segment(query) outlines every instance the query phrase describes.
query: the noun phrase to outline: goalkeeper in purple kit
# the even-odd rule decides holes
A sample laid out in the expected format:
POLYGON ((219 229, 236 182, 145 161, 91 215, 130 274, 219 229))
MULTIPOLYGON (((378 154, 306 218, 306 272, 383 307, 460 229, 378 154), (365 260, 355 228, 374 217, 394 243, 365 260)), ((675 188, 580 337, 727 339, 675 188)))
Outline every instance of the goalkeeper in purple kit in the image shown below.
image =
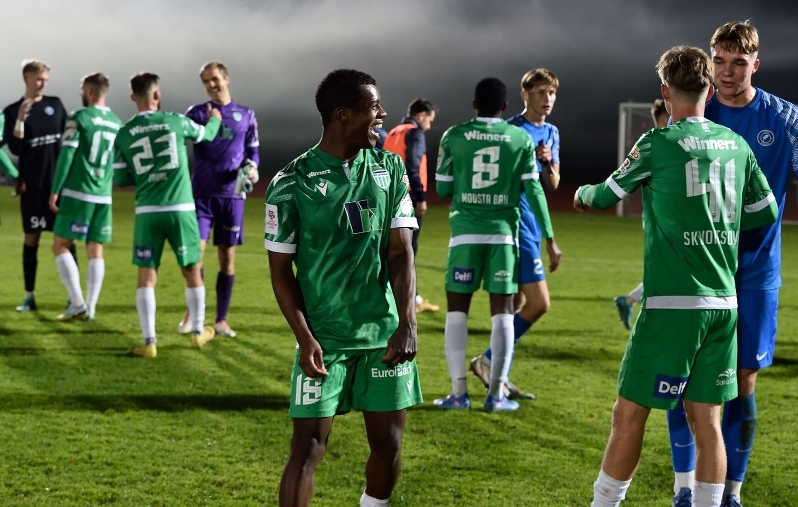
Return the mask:
MULTIPOLYGON (((200 232, 202 259, 213 228, 213 240, 218 252, 219 268, 216 283, 217 310, 214 328, 217 334, 234 338, 236 334, 227 323, 227 314, 230 304, 235 275, 235 247, 243 243, 243 223, 246 194, 258 180, 259 144, 255 112, 233 101, 229 89, 229 78, 226 66, 219 61, 212 61, 203 65, 200 71, 202 82, 211 100, 190 107, 185 114, 201 126, 208 122, 206 110, 208 103, 221 112, 222 124, 218 135, 214 141, 194 145, 194 170, 192 176, 192 184, 200 232)), ((181 334, 191 332, 190 320, 188 312, 179 326, 181 334)))

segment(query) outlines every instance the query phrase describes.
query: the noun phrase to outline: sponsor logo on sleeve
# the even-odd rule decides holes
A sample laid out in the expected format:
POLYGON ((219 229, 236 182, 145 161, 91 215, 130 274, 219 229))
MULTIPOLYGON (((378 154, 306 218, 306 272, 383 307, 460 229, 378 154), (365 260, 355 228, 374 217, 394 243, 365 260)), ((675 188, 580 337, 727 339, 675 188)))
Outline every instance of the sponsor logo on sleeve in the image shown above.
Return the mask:
POLYGON ((456 284, 461 284, 466 285, 474 283, 475 269, 470 269, 454 267, 453 270, 453 282, 456 284))
POLYGON ((400 204, 400 211, 401 215, 405 216, 409 216, 413 209, 412 201, 408 194, 402 200, 400 204))
POLYGON ((87 235, 89 227, 89 224, 85 223, 71 222, 70 227, 70 233, 83 236, 87 235))
POLYGON ((688 381, 688 377, 674 377, 660 374, 656 376, 654 385, 653 396, 657 398, 673 400, 678 399, 681 397, 686 387, 688 381))
POLYGON ((276 205, 268 204, 266 206, 266 224, 265 233, 273 235, 277 235, 279 231, 279 220, 278 209, 276 205))
POLYGON ((405 173, 402 177, 402 181, 409 189, 410 187, 409 178, 407 174, 405 173))
POLYGON ((134 255, 137 260, 151 260, 153 257, 153 247, 135 246, 134 249, 134 255))

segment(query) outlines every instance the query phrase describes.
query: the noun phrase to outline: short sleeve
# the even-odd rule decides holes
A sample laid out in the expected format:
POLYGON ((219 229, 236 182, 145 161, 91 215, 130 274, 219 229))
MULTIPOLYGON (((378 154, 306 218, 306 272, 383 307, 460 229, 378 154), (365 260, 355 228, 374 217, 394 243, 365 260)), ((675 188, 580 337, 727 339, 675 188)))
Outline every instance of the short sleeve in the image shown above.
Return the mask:
POLYGON ((293 254, 297 251, 299 235, 300 222, 294 194, 295 183, 291 175, 283 170, 278 173, 270 183, 266 196, 265 217, 265 248, 270 251, 281 253, 293 254))
POLYGON ((404 164, 399 157, 395 155, 392 155, 385 160, 390 164, 390 169, 392 183, 391 214, 391 228, 405 228, 418 229, 418 224, 414 214, 414 208, 409 193, 409 181, 404 164))
POLYGON ((640 186, 644 184, 651 177, 651 151, 653 130, 641 136, 629 153, 620 167, 614 172, 610 176, 606 181, 607 185, 616 195, 620 199, 625 198, 640 186))

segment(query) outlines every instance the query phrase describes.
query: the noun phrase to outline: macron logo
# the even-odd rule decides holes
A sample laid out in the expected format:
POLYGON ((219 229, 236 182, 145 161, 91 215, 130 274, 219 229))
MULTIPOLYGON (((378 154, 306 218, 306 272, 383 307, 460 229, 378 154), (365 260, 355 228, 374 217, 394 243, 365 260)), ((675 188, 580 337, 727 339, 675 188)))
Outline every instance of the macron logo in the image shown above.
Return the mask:
POLYGON ((319 183, 316 184, 316 188, 318 192, 319 192, 324 196, 326 196, 327 188, 328 183, 326 181, 319 183))

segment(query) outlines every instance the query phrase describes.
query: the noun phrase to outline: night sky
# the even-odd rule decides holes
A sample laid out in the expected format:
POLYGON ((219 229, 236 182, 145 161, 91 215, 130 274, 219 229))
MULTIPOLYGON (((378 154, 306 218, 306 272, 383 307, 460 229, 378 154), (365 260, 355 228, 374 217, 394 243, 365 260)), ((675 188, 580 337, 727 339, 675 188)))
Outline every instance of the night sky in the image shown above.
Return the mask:
POLYGON ((200 65, 211 58, 223 61, 230 70, 233 99, 256 110, 260 125, 262 170, 272 173, 317 142, 322 128, 312 99, 317 83, 329 70, 350 66, 373 74, 381 92, 389 128, 401 121, 410 99, 424 95, 439 107, 438 117, 427 137, 430 160, 435 160, 438 140, 445 129, 474 115, 470 107, 474 84, 485 76, 497 76, 509 86, 509 116, 523 109, 518 93, 521 75, 531 68, 546 67, 561 79, 561 88, 550 121, 560 128, 563 183, 573 184, 599 181, 615 168, 619 101, 649 102, 659 96, 659 82, 653 68, 659 56, 672 45, 691 44, 706 49, 714 29, 729 20, 750 18, 761 34, 760 67, 753 83, 792 102, 798 102, 798 21, 794 2, 598 1, 399 0, 394 2, 346 0, 291 0, 159 1, 41 0, 37 2, 6 0, 0 6, 5 41, 0 56, 0 106, 17 100, 24 91, 19 63, 26 58, 41 58, 52 67, 47 94, 60 96, 69 110, 79 107, 79 77, 100 70, 112 77, 109 104, 124 120, 136 112, 129 97, 128 77, 144 69, 160 75, 164 109, 183 112, 190 104, 208 99, 197 75, 200 65))

